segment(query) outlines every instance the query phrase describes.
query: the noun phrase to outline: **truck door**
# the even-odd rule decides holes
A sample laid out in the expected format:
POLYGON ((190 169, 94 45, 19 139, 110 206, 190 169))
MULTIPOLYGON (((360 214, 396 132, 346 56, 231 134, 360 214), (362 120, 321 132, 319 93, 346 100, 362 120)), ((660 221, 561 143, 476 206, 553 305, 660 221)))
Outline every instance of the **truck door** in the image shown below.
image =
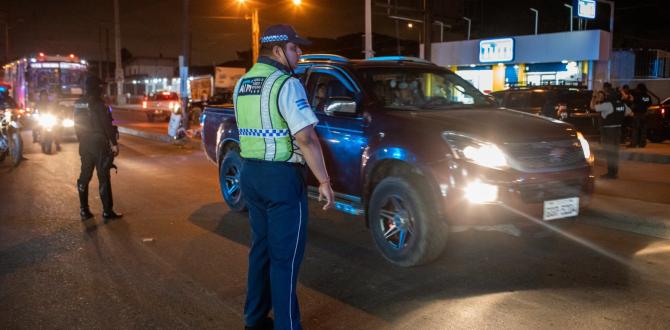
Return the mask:
MULTIPOLYGON (((329 173, 333 189, 339 193, 356 196, 360 196, 361 190, 360 177, 362 152, 368 143, 367 137, 364 133, 366 124, 359 106, 360 104, 361 92, 346 72, 334 67, 319 66, 311 69, 308 77, 307 88, 308 99, 312 108, 319 120, 316 130, 323 149, 327 169, 329 173)), ((316 184, 316 180, 310 176, 310 185, 316 184)))

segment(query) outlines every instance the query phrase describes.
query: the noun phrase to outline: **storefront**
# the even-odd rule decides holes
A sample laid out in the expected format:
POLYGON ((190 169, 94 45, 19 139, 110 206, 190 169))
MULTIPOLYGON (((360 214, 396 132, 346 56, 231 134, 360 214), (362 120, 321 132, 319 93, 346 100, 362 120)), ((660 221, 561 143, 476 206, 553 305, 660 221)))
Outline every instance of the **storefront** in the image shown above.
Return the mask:
POLYGON ((600 86, 606 81, 610 48, 610 32, 598 30, 587 30, 585 31, 565 32, 504 38, 437 43, 432 44, 432 61, 438 65, 448 67, 483 91, 488 92, 502 90, 511 86, 522 85, 557 84, 585 85, 591 88, 600 86))

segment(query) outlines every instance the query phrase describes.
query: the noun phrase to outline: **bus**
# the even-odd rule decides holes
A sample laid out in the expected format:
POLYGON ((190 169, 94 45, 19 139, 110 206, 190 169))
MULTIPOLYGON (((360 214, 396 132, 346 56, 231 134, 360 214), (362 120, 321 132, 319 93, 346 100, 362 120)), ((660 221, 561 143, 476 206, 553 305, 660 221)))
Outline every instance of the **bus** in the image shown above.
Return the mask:
POLYGON ((2 80, 11 87, 10 93, 19 107, 28 111, 34 110, 41 97, 47 97, 49 103, 68 108, 73 108, 75 101, 84 93, 84 82, 87 70, 87 62, 72 54, 68 56, 54 55, 47 55, 43 53, 39 53, 34 56, 29 56, 4 65, 3 70, 2 80))

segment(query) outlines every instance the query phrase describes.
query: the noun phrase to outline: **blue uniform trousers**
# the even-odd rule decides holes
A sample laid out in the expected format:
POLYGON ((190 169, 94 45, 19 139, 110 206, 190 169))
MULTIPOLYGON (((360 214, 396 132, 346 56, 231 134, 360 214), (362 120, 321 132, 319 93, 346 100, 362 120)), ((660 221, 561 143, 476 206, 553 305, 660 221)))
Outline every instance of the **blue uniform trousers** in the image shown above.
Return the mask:
POLYGON ((248 284, 244 315, 246 326, 254 326, 267 317, 270 310, 274 311, 274 329, 301 329, 299 308, 297 300, 296 289, 298 273, 304 254, 307 223, 307 198, 304 174, 304 166, 285 162, 274 162, 245 159, 241 171, 241 188, 248 207, 252 236, 252 242, 249 254, 248 284))

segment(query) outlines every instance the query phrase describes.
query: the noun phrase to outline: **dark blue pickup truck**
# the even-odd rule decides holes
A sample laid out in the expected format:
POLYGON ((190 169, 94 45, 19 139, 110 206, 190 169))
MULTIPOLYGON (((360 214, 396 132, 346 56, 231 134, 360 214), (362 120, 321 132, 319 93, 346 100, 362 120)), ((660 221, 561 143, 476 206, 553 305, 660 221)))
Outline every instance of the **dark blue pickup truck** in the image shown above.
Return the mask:
MULTIPOLYGON (((537 223, 575 218, 588 201, 593 190, 592 157, 587 140, 569 124, 549 118, 498 107, 495 101, 449 70, 418 59, 402 57, 384 57, 365 60, 350 60, 336 55, 308 55, 302 57, 297 74, 306 87, 309 101, 319 120, 316 130, 322 144, 326 163, 336 195, 336 210, 364 217, 376 245, 385 258, 396 265, 411 266, 428 262, 440 255, 444 248, 449 226, 459 224, 473 225, 506 222, 537 223)), ((203 142, 207 155, 219 168, 221 189, 225 201, 232 210, 241 211, 246 208, 239 187, 240 158, 238 134, 232 106, 207 107, 204 112, 203 142)), ((308 180, 312 197, 316 195, 316 181, 310 173, 308 180)))

